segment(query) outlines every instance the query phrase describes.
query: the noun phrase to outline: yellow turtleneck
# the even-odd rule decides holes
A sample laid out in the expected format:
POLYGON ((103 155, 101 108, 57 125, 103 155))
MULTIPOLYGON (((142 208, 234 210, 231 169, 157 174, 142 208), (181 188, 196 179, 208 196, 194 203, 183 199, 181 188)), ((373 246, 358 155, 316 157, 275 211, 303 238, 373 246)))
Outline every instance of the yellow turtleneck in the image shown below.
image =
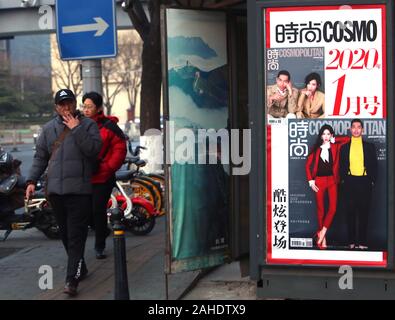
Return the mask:
POLYGON ((362 137, 354 138, 356 137, 351 137, 350 156, 349 155, 350 165, 350 171, 351 175, 356 176, 361 176, 366 175, 364 165, 364 159, 363 148, 362 137))

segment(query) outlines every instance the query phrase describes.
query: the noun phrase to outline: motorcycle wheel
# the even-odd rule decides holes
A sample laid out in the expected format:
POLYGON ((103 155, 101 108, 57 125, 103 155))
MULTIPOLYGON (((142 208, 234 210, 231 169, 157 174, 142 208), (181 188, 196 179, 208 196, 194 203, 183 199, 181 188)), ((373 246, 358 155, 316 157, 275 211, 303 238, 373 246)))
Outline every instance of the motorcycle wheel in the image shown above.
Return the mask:
POLYGON ((155 217, 149 214, 146 208, 145 208, 139 204, 133 204, 133 218, 125 219, 125 223, 128 230, 135 235, 139 235, 139 236, 148 234, 152 231, 155 225, 155 217))
POLYGON ((60 234, 60 230, 53 212, 52 209, 43 209, 40 215, 40 217, 37 225, 36 226, 40 231, 44 233, 47 238, 56 240, 61 238, 60 234))

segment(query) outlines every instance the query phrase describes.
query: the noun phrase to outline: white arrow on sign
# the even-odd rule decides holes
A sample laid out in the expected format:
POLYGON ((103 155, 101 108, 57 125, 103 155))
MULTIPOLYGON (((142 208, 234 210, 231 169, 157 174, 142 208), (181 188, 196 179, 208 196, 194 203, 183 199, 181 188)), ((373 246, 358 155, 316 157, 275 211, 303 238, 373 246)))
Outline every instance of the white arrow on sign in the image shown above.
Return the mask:
POLYGON ((95 37, 100 36, 106 31, 109 26, 101 17, 94 17, 96 18, 92 18, 96 21, 96 23, 80 25, 66 26, 62 27, 62 33, 66 34, 69 33, 76 33, 81 32, 96 31, 95 36, 94 34, 95 37))

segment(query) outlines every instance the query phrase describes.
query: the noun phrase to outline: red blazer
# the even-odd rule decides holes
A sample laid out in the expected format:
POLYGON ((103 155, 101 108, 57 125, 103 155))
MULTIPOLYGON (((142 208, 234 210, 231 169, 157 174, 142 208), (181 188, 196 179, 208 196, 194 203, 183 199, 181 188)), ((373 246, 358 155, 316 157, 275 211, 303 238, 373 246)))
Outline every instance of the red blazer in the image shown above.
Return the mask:
POLYGON ((123 133, 116 123, 118 122, 118 118, 109 116, 105 116, 101 113, 96 115, 93 119, 97 122, 102 140, 103 145, 98 157, 100 159, 101 159, 99 168, 96 174, 94 174, 91 180, 93 184, 104 183, 109 180, 122 165, 125 159, 127 153, 126 144, 123 133), (111 122, 107 124, 103 125, 105 122, 108 118, 111 122))
MULTIPOLYGON (((340 150, 342 145, 346 144, 350 141, 350 137, 346 136, 341 137, 336 135, 335 139, 335 143, 331 143, 330 150, 332 155, 333 163, 333 174, 336 182, 338 183, 340 182, 339 167, 340 150)), ((316 178, 318 167, 319 159, 321 151, 321 148, 318 148, 317 150, 309 154, 305 166, 307 178, 308 181, 313 180, 316 178)))

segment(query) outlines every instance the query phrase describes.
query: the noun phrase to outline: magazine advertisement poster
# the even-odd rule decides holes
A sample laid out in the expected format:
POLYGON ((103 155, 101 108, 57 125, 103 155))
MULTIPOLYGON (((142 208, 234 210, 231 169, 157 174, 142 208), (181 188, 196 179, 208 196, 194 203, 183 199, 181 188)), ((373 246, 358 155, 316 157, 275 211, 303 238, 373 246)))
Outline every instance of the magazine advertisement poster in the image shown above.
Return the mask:
POLYGON ((267 220, 266 264, 315 265, 348 265, 366 267, 387 267, 387 233, 388 221, 387 198, 387 141, 386 104, 385 5, 357 5, 353 6, 335 6, 270 8, 265 10, 265 106, 267 174, 267 220))

